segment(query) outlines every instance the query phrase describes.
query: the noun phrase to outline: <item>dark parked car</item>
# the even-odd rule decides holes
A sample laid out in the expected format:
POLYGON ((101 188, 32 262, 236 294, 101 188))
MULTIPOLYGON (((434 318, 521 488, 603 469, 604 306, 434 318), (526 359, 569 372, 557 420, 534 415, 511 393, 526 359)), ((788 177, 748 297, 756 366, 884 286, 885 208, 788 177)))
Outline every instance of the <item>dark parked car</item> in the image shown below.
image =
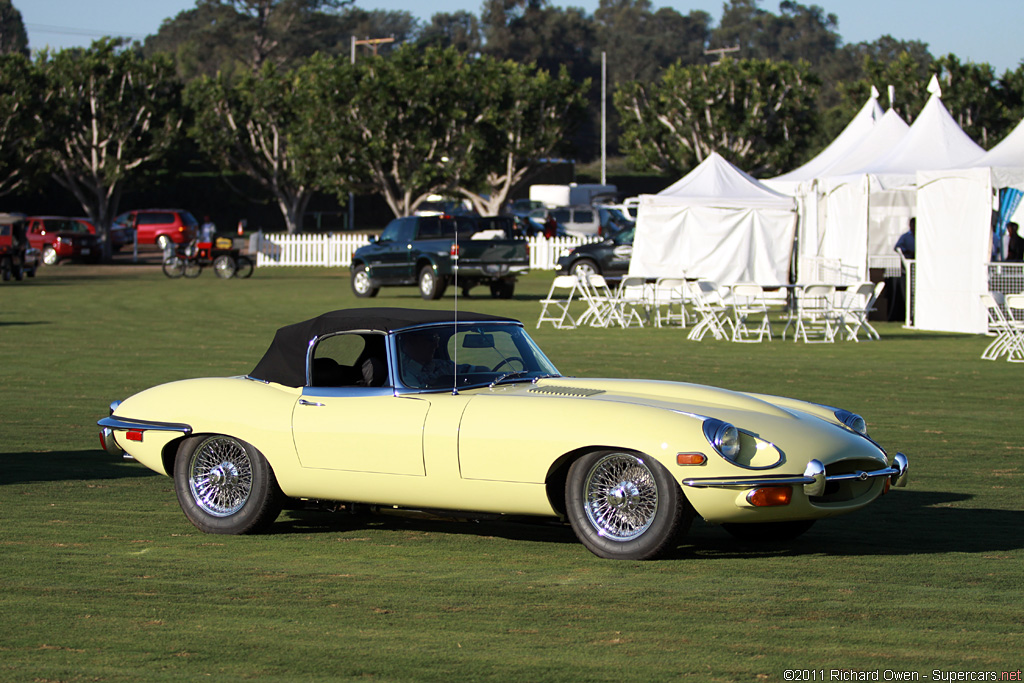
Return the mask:
POLYGON ((0 213, 0 275, 3 281, 14 279, 20 281, 26 275, 33 277, 40 264, 40 250, 31 247, 26 235, 26 223, 24 214, 0 213))
POLYGON ((610 279, 618 279, 628 273, 632 253, 635 228, 631 227, 621 231, 603 241, 581 245, 573 249, 568 255, 561 257, 558 261, 560 273, 577 275, 581 273, 598 274, 610 279))
POLYGON ((507 299, 513 296, 517 277, 528 273, 530 263, 528 242, 521 239, 494 238, 478 239, 489 235, 507 235, 514 232, 513 219, 506 217, 479 217, 442 215, 401 217, 389 222, 379 239, 355 251, 351 266, 351 286, 357 297, 364 298, 376 296, 381 286, 418 286, 423 299, 439 299, 450 284, 457 284, 465 296, 473 286, 488 285, 493 297, 507 299))

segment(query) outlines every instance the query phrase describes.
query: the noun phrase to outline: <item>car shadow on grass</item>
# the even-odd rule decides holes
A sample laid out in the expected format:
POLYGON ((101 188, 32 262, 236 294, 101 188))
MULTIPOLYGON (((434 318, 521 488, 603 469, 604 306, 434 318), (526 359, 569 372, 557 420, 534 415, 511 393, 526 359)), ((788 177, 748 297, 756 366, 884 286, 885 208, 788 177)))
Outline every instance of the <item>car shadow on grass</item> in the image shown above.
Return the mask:
MULTIPOLYGON (((696 520, 688 534, 682 538, 679 547, 668 555, 667 560, 748 558, 810 555, 865 556, 940 554, 955 552, 1003 552, 1024 549, 1024 511, 977 508, 969 507, 972 497, 966 494, 899 490, 884 497, 864 510, 837 517, 820 520, 804 535, 792 541, 756 543, 736 539, 719 526, 696 520)), ((387 511, 382 514, 304 510, 287 512, 270 528, 273 534, 355 532, 368 529, 446 534, 464 534, 553 543, 579 543, 568 524, 541 518, 475 518, 468 513, 454 517, 436 515, 432 513, 387 511)))
POLYGON ((356 532, 372 529, 380 530, 492 537, 510 540, 568 544, 578 542, 569 525, 549 518, 514 517, 498 519, 493 516, 475 516, 469 513, 437 513, 425 511, 399 511, 386 509, 375 512, 364 510, 354 513, 343 510, 336 512, 321 509, 292 510, 281 516, 269 530, 271 534, 302 534, 356 532))
POLYGON ((837 517, 818 520, 810 530, 798 538, 788 542, 766 543, 739 541, 717 526, 697 523, 673 556, 677 558, 698 557, 703 559, 772 556, 826 555, 839 556, 894 556, 928 554, 1004 552, 1024 549, 1024 511, 970 507, 972 496, 958 493, 898 490, 881 498, 866 509, 837 517))
POLYGON ((156 476, 161 476, 138 464, 116 458, 100 450, 82 450, 78 451, 57 451, 6 453, 0 453, 0 486, 33 482, 46 482, 70 480, 117 479, 156 476))

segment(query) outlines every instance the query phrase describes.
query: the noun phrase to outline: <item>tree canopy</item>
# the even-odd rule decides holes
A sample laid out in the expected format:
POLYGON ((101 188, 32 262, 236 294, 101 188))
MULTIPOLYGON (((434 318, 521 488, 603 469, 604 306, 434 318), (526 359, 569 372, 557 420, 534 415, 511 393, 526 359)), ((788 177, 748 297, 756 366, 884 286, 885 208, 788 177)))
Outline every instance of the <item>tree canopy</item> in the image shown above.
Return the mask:
POLYGON ((42 127, 43 161, 54 179, 77 199, 86 213, 105 235, 118 208, 122 191, 129 175, 160 159, 175 142, 182 124, 181 88, 174 76, 173 63, 165 56, 145 58, 133 50, 123 50, 120 40, 103 39, 94 43, 90 48, 42 54, 38 64, 44 83, 44 94, 38 114, 42 127))

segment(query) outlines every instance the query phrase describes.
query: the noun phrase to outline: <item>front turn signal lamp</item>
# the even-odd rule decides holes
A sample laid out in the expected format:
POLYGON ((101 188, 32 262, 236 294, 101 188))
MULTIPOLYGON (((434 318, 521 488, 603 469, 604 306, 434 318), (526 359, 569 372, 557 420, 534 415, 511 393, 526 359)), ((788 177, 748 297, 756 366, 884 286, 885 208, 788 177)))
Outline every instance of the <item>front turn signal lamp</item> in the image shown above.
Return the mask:
POLYGON ((702 465, 707 461, 707 457, 702 453, 679 453, 677 456, 677 464, 682 466, 697 465, 702 465))

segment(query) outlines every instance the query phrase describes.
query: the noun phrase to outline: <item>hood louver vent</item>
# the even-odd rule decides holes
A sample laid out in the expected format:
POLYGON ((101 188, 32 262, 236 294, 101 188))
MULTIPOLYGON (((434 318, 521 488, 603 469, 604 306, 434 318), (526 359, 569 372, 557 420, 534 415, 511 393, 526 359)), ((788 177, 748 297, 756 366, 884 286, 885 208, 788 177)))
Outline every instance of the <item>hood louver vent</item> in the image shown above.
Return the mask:
POLYGON ((529 393, 533 393, 571 397, 588 397, 604 393, 604 390, 554 386, 546 386, 542 387, 535 387, 528 390, 529 393))

